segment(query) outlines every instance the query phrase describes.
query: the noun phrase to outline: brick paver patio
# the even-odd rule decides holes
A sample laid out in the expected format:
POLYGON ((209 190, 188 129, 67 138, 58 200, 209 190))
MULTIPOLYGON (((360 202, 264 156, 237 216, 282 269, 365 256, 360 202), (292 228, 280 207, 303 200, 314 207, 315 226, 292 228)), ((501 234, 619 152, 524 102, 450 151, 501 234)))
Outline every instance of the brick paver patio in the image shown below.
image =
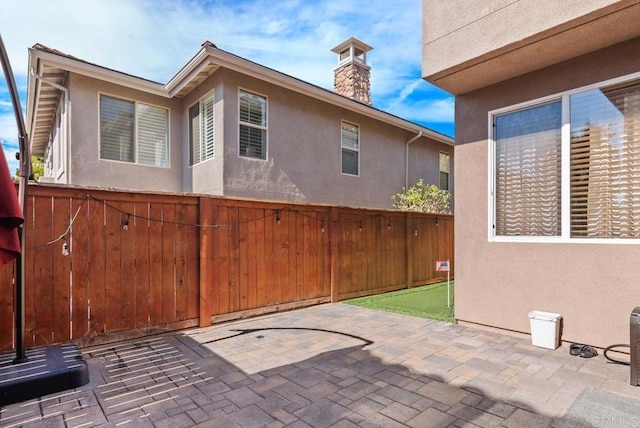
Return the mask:
POLYGON ((90 369, 90 383, 78 389, 4 407, 0 411, 0 427, 28 426, 77 427, 91 426, 180 427, 447 427, 519 427, 630 426, 639 419, 619 417, 605 409, 598 413, 573 404, 594 391, 637 408, 640 416, 640 395, 640 390, 629 385, 629 367, 610 364, 600 355, 589 360, 569 355, 567 345, 553 351, 531 346, 529 337, 451 324, 339 304, 329 304, 300 310, 108 345, 82 349, 90 369))

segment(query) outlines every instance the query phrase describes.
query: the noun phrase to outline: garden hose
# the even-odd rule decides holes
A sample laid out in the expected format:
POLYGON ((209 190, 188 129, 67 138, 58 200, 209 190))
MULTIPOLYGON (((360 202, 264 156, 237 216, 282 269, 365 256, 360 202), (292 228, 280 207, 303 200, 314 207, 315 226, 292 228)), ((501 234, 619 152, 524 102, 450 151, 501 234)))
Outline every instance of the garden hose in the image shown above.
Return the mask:
POLYGON ((605 348, 603 352, 604 356, 608 361, 619 364, 626 365, 630 365, 630 361, 626 361, 618 360, 607 355, 608 352, 614 348, 621 347, 625 347, 630 348, 630 344, 615 344, 609 346, 605 348))

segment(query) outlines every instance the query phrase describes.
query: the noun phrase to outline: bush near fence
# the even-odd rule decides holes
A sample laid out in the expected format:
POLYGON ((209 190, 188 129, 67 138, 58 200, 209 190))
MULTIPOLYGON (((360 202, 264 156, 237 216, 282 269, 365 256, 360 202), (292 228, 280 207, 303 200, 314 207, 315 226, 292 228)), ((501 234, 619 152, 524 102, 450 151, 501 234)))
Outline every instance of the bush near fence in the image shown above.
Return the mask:
MULTIPOLYGON (((203 196, 124 192, 42 185, 30 186, 26 217, 25 340, 27 347, 72 341, 83 346, 262 314, 423 285, 443 280, 443 272, 435 272, 435 261, 450 259, 453 273, 453 216, 383 210, 358 209, 323 205, 281 203, 203 196), (64 255, 62 249, 65 244, 70 254, 64 255)), ((14 298, 13 263, 0 268, 0 350, 14 348, 13 336, 14 298)))

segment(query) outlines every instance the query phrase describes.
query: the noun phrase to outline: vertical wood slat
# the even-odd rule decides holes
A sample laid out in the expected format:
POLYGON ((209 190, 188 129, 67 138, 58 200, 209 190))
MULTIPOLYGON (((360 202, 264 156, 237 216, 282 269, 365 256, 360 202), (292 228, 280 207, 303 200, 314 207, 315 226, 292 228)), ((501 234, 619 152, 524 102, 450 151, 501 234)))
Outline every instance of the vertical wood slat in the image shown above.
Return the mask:
MULTIPOLYGON (((200 280, 199 291, 199 327, 206 327, 211 325, 211 316, 214 312, 213 308, 212 271, 213 264, 208 261, 213 257, 212 250, 213 246, 212 237, 214 233, 214 229, 209 227, 199 228, 199 246, 200 250, 199 259, 200 280)), ((211 206, 205 198, 199 197, 199 223, 207 226, 212 224, 211 206)))
MULTIPOLYGON (((47 245, 41 246, 34 251, 34 264, 33 293, 25 310, 26 322, 25 320, 26 330, 31 333, 31 341, 25 340, 26 346, 36 346, 45 345, 52 342, 53 338, 52 330, 54 313, 53 300, 53 250, 61 251, 62 242, 57 241, 55 245, 47 245), (34 317, 27 317, 29 313, 33 313, 34 317)), ((36 241, 41 245, 58 237, 54 237, 52 207, 52 197, 35 197, 34 201, 33 212, 34 234, 43 241, 36 241)))
MULTIPOLYGON (((71 288, 70 273, 72 252, 74 251, 73 244, 73 238, 70 236, 59 242, 61 244, 66 243, 69 251, 68 255, 63 255, 61 249, 52 251, 53 259, 52 291, 53 295, 53 329, 52 342, 65 342, 70 340, 71 336, 71 306, 71 288)), ((53 226, 53 231, 54 235, 65 232, 69 226, 73 215, 70 211, 70 206, 71 200, 68 198, 53 198, 52 202, 53 226)))
POLYGON ((106 209, 102 203, 98 201, 89 200, 87 203, 87 213, 89 220, 89 229, 91 233, 89 236, 89 280, 87 284, 90 303, 90 319, 89 323, 90 327, 89 335, 94 336, 107 333, 106 324, 106 291, 105 287, 106 279, 106 254, 105 249, 106 241, 104 221, 104 214, 106 209))
POLYGON ((71 339, 81 338, 89 333, 89 326, 88 322, 89 312, 89 296, 88 292, 89 272, 89 229, 88 224, 89 220, 88 215, 88 204, 86 200, 72 198, 71 212, 75 217, 71 230, 71 235, 73 239, 72 243, 70 259, 72 264, 72 285, 71 289, 72 297, 72 312, 71 339))
POLYGON ((135 322, 136 328, 144 328, 150 326, 150 242, 151 236, 149 232, 149 208, 147 203, 139 202, 135 204, 134 211, 135 217, 129 221, 129 230, 135 241, 135 271, 133 279, 135 286, 135 322))

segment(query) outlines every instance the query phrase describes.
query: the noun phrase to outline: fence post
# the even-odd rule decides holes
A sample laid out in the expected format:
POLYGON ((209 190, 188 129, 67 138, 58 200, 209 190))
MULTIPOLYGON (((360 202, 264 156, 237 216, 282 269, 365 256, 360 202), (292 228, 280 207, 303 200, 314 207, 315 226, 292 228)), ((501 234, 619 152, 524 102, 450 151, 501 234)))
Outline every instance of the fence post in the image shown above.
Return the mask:
MULTIPOLYGON (((199 240, 199 278, 199 327, 206 327, 211 325, 212 306, 211 273, 211 269, 212 263, 210 263, 211 255, 209 251, 211 247, 211 237, 212 229, 207 227, 200 227, 199 240)), ((198 197, 199 215, 199 225, 211 225, 211 209, 209 199, 202 197, 198 197)))
POLYGON ((412 288, 413 284, 413 248, 414 240, 412 222, 412 215, 409 211, 405 214, 406 248, 406 271, 407 289, 412 288))
POLYGON ((338 302, 339 298, 339 283, 338 260, 338 238, 339 234, 338 211, 338 207, 330 207, 330 220, 328 225, 329 229, 330 261, 330 286, 331 302, 334 303, 338 302))

